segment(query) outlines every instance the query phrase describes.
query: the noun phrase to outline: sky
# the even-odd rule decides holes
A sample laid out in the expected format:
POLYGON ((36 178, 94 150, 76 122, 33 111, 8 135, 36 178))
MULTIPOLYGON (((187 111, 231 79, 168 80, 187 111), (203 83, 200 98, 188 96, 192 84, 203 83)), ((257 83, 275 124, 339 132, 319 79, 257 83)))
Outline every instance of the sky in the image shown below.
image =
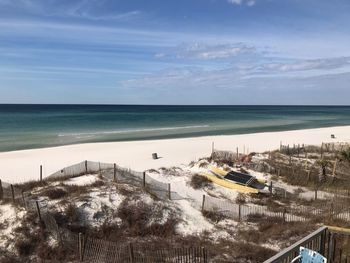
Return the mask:
POLYGON ((350 105, 350 1, 344 0, 129 0, 0 0, 0 103, 135 104, 217 104, 234 105, 238 104, 301 105, 350 105))

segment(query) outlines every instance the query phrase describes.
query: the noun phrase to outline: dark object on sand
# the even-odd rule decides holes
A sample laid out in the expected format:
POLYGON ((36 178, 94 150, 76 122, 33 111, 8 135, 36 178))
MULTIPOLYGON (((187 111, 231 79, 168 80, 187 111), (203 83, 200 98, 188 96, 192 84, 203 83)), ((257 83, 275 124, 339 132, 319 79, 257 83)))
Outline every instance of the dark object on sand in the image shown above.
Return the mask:
POLYGON ((152 157, 154 160, 158 159, 158 157, 157 153, 152 153, 152 157))
POLYGON ((242 185, 249 186, 258 189, 264 189, 265 185, 265 184, 258 181, 254 176, 247 174, 232 171, 228 173, 223 177, 227 180, 230 180, 242 185))
POLYGON ((334 139, 335 139, 335 135, 333 134, 331 134, 331 138, 334 139))

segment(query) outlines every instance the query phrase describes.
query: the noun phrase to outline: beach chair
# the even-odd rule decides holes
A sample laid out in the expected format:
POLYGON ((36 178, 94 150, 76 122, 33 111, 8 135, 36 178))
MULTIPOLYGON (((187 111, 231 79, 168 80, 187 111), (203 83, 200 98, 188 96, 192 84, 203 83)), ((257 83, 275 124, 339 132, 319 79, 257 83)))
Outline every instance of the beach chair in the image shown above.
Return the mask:
POLYGON ((327 263, 327 259, 320 254, 312 250, 302 247, 300 247, 300 251, 299 256, 298 256, 291 261, 291 263, 327 263))

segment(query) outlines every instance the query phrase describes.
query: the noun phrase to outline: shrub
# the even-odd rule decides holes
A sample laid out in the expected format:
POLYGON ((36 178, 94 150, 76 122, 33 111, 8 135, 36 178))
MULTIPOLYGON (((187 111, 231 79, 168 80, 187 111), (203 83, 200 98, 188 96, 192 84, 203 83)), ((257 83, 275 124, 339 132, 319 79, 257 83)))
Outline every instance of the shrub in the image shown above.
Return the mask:
POLYGON ((350 163, 350 146, 349 148, 340 152, 340 156, 341 160, 345 160, 346 162, 350 163))
POLYGON ((39 187, 43 187, 47 185, 47 182, 45 181, 29 181, 21 184, 17 184, 13 186, 20 188, 23 192, 29 192, 33 190, 35 188, 39 187))
POLYGON ((212 182, 207 178, 203 176, 196 174, 192 176, 190 183, 191 187, 193 187, 195 189, 200 189, 206 187, 208 187, 212 185, 212 182))
POLYGON ((124 196, 130 197, 134 195, 135 193, 134 189, 132 189, 129 185, 125 185, 117 184, 116 188, 117 192, 124 196))
POLYGON ((245 204, 246 202, 246 196, 242 193, 238 193, 237 197, 236 198, 236 203, 239 204, 245 204))
POLYGON ((88 192, 89 188, 89 186, 87 185, 81 185, 83 186, 75 185, 65 185, 65 189, 67 192, 72 193, 76 196, 81 196, 86 193, 88 192))
POLYGON ((12 254, 7 251, 0 249, 0 262, 3 263, 19 263, 21 262, 16 255, 12 254))
POLYGON ((26 256, 31 255, 35 248, 36 244, 36 242, 32 242, 37 240, 31 240, 27 238, 17 238, 17 239, 15 242, 15 247, 17 251, 17 253, 21 256, 26 256))
POLYGON ((48 189, 41 194, 48 197, 51 199, 60 199, 64 197, 68 194, 67 191, 64 190, 60 188, 52 188, 48 189))
POLYGON ((176 231, 176 226, 179 220, 177 216, 171 210, 165 222, 158 223, 162 221, 164 213, 167 209, 161 203, 149 205, 141 201, 137 202, 131 202, 127 199, 125 199, 118 208, 117 215, 122 221, 121 227, 126 229, 126 230, 130 235, 135 236, 142 237, 150 235, 166 237, 174 235, 176 231))
POLYGON ((71 262, 75 257, 76 259, 76 255, 71 255, 71 251, 62 246, 53 247, 49 246, 47 242, 41 242, 38 247, 36 255, 44 262, 71 262))
POLYGON ((66 216, 67 216, 69 221, 71 222, 75 222, 79 221, 79 211, 75 204, 70 203, 66 208, 65 211, 66 216))
POLYGON ((236 242, 234 248, 235 258, 238 260, 242 260, 242 262, 244 262, 259 263, 264 261, 276 254, 276 250, 275 252, 274 250, 246 242, 236 242))
POLYGON ((101 180, 98 180, 96 181, 89 186, 94 187, 100 187, 106 184, 105 183, 105 182, 101 180))
POLYGON ((216 223, 217 223, 227 218, 227 216, 222 213, 218 211, 204 211, 202 212, 203 216, 216 223))

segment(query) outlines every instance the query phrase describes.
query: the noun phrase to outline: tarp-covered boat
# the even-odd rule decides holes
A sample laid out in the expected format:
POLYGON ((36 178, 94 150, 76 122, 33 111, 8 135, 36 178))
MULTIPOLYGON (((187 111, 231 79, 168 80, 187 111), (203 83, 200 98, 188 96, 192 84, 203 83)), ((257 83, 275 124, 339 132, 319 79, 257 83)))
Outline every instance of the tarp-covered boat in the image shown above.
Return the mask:
POLYGON ((213 182, 219 185, 245 193, 257 193, 266 191, 267 189, 266 181, 262 180, 259 180, 255 177, 251 175, 234 171, 230 171, 228 172, 224 170, 214 167, 210 168, 210 173, 204 173, 201 175, 206 177, 213 182))

